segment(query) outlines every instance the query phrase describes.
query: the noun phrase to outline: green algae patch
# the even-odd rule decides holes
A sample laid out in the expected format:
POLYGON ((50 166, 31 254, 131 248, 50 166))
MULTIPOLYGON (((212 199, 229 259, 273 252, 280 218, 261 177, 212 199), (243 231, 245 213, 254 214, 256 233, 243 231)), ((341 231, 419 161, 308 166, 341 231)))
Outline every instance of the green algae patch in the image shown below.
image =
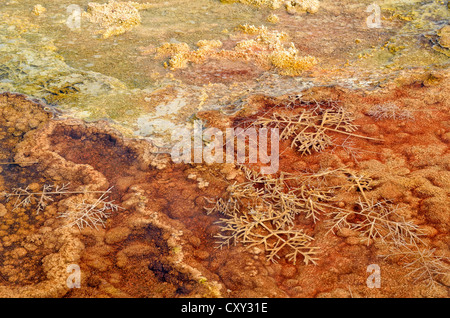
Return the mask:
MULTIPOLYGON (((0 50, 1 54, 0 65, 0 85, 9 89, 44 99, 50 103, 82 94, 101 94, 113 90, 124 89, 125 85, 116 79, 94 72, 75 69, 66 64, 63 57, 57 53, 57 49, 54 45, 53 41, 37 33, 35 29, 25 36, 20 31, 11 33, 11 25, 8 20, 0 24, 0 50)), ((27 21, 23 20, 25 26, 27 21)))
POLYGON ((357 54, 357 59, 353 65, 368 68, 385 68, 390 71, 425 67, 426 68, 433 66, 438 68, 445 67, 449 62, 447 48, 440 43, 439 35, 441 30, 445 30, 442 22, 450 20, 450 13, 446 5, 440 1, 433 1, 425 3, 418 1, 412 1, 407 3, 396 1, 387 1, 380 7, 383 15, 382 26, 388 21, 402 24, 398 30, 384 43, 377 46, 369 50, 361 51, 357 54))

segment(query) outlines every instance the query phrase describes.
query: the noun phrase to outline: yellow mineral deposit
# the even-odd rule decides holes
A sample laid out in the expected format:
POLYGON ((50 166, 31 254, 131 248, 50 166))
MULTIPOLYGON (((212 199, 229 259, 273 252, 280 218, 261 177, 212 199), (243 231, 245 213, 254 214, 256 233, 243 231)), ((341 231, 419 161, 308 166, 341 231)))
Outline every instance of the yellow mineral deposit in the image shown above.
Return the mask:
POLYGON ((156 49, 156 53, 155 58, 158 58, 170 56, 168 63, 169 64, 165 63, 165 66, 169 67, 172 69, 178 69, 187 67, 188 63, 188 59, 187 56, 189 55, 190 51, 188 44, 184 43, 165 43, 156 49))
POLYGON ((267 18, 267 21, 274 24, 278 23, 280 20, 281 19, 277 16, 279 15, 274 14, 270 14, 267 18))
POLYGON ((299 13, 315 13, 319 10, 320 4, 321 3, 317 0, 295 0, 291 1, 286 1, 285 4, 287 12, 292 14, 299 13))
POLYGON ((197 50, 190 50, 189 46, 185 43, 166 43, 156 49, 156 53, 155 58, 159 59, 165 57, 169 56, 169 60, 165 65, 173 70, 187 67, 190 63, 197 64, 205 62, 207 58, 226 59, 234 61, 254 61, 259 65, 266 68, 275 68, 281 75, 292 76, 298 76, 304 71, 311 68, 318 63, 317 57, 309 56, 301 56, 294 43, 284 44, 289 36, 284 32, 272 31, 263 26, 257 27, 253 25, 244 24, 239 26, 239 30, 244 34, 253 35, 253 38, 245 39, 238 41, 233 49, 226 50, 221 48, 223 44, 218 40, 202 40, 197 43, 197 50))
POLYGON ((90 22, 98 25, 100 29, 98 33, 102 34, 102 38, 108 38, 112 36, 122 34, 130 30, 141 23, 141 17, 139 11, 147 9, 153 6, 151 3, 122 2, 110 1, 108 3, 102 4, 92 2, 88 3, 87 11, 83 13, 83 16, 89 20, 90 22))
POLYGON ((46 8, 39 4, 38 4, 34 6, 32 12, 34 15, 39 16, 45 12, 46 12, 46 8))
POLYGON ((292 76, 297 76, 301 74, 305 70, 309 69, 318 63, 317 59, 312 56, 299 56, 298 51, 292 43, 290 48, 286 50, 282 50, 274 51, 269 57, 271 61, 272 65, 276 67, 281 75, 292 76))

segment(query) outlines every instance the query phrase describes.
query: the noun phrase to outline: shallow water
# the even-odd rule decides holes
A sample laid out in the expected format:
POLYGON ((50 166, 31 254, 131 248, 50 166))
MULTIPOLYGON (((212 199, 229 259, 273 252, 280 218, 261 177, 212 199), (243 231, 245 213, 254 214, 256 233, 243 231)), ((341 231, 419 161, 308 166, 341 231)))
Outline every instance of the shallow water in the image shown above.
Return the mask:
POLYGON ((379 28, 368 28, 367 19, 374 12, 366 12, 372 1, 348 1, 341 3, 322 0, 320 10, 314 14, 288 14, 284 7, 275 10, 238 3, 225 3, 215 0, 186 1, 152 1, 153 7, 139 11, 141 23, 125 33, 103 39, 98 25, 90 22, 83 15, 90 1, 6 1, 0 10, 2 17, 0 50, 4 53, 0 65, 3 72, 0 84, 0 90, 21 92, 44 100, 63 110, 67 115, 92 120, 105 119, 113 122, 126 134, 132 136, 149 137, 162 143, 170 142, 169 132, 176 127, 189 127, 187 121, 200 110, 225 107, 232 108, 254 93, 274 96, 300 92, 306 88, 318 85, 338 85, 351 88, 373 89, 406 72, 439 69, 448 65, 449 59, 446 48, 436 48, 438 30, 449 21, 449 11, 445 3, 440 1, 380 1, 381 24, 379 28), (254 66, 227 61, 211 70, 204 69, 205 64, 191 64, 184 70, 174 70, 164 67, 165 59, 154 58, 153 50, 165 43, 187 43, 192 51, 199 40, 219 40, 230 48, 243 36, 236 28, 245 24, 258 26, 264 25, 271 31, 286 32, 289 38, 285 45, 292 41, 301 54, 316 56, 319 62, 312 70, 294 77, 280 75, 273 69, 265 69, 243 77, 237 74, 247 74, 254 66), (47 9, 41 15, 33 15, 33 7, 38 4, 47 9), (278 15, 279 23, 269 23, 266 18, 273 13, 278 15), (174 103, 183 104, 174 113, 169 106, 174 103), (74 15, 80 18, 78 28, 73 28, 74 15), (235 67, 234 76, 226 74, 235 67))
POLYGON ((114 77, 124 82, 131 88, 146 88, 155 84, 149 76, 149 71, 161 70, 161 64, 155 61, 154 65, 148 65, 143 69, 139 59, 141 50, 150 46, 158 46, 167 41, 174 41, 185 42, 192 46, 201 39, 223 39, 227 36, 221 31, 233 28, 244 21, 251 24, 261 24, 264 20, 268 10, 261 10, 257 8, 235 4, 227 5, 222 5, 217 1, 208 0, 186 1, 156 1, 157 7, 140 11, 142 23, 131 32, 103 39, 92 31, 93 25, 83 17, 80 24, 80 28, 69 28, 66 23, 70 20, 71 12, 68 8, 74 6, 84 12, 89 1, 75 1, 9 1, 2 8, 0 12, 23 18, 29 19, 29 22, 38 26, 38 34, 52 41, 67 64, 75 68, 90 70, 114 77), (45 13, 39 16, 34 16, 31 12, 35 4, 39 4, 47 9, 45 13))

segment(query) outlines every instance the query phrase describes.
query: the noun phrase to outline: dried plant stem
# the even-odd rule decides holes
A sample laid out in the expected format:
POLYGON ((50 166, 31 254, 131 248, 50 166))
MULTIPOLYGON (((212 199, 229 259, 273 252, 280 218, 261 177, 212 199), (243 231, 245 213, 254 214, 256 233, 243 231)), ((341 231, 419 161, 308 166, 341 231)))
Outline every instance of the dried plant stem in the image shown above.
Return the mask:
POLYGON ((12 211, 14 211, 20 207, 25 207, 36 202, 37 200, 36 209, 36 213, 38 214, 45 209, 49 202, 53 202, 53 196, 59 196, 64 195, 64 196, 76 194, 97 193, 104 193, 104 191, 71 191, 67 190, 69 185, 70 184, 63 184, 62 186, 54 185, 44 185, 42 191, 34 192, 30 191, 28 187, 24 189, 22 188, 14 188, 12 193, 7 193, 5 192, 1 194, 6 198, 7 202, 13 198, 15 198, 15 200, 12 211))
POLYGON ((218 220, 222 231, 217 235, 219 248, 240 242, 249 247, 259 245, 264 245, 268 260, 275 262, 283 253, 288 260, 295 263, 298 256, 302 256, 304 264, 316 264, 318 248, 311 246, 313 239, 296 226, 295 221, 297 215, 303 213, 315 223, 319 220, 320 214, 333 207, 334 191, 338 187, 326 185, 328 177, 335 177, 339 175, 345 178, 345 169, 327 169, 311 174, 294 174, 281 172, 278 177, 270 175, 262 175, 244 166, 240 166, 247 180, 241 183, 236 183, 228 187, 226 197, 207 201, 215 204, 206 210, 208 214, 217 212, 228 217, 218 220))
POLYGON ((75 225, 81 230, 86 227, 98 229, 99 226, 105 227, 105 221, 110 215, 112 211, 116 211, 122 208, 115 204, 113 204, 113 201, 105 201, 108 197, 107 194, 109 194, 112 188, 110 188, 103 192, 101 196, 94 201, 94 203, 86 203, 86 200, 83 200, 81 204, 76 205, 74 209, 70 209, 64 213, 60 213, 59 217, 67 218, 69 221, 67 226, 73 226, 75 225))
POLYGON ((104 226, 106 220, 110 215, 111 211, 116 211, 122 208, 110 201, 106 201, 108 193, 111 193, 112 187, 104 191, 68 191, 68 183, 61 186, 55 185, 44 185, 42 191, 36 192, 30 191, 28 187, 24 189, 20 188, 15 188, 12 193, 2 193, 8 202, 12 198, 16 198, 13 207, 13 211, 20 207, 26 207, 32 204, 36 204, 36 214, 38 214, 46 208, 49 203, 54 201, 54 196, 66 196, 82 194, 84 198, 81 204, 76 205, 74 208, 60 214, 58 217, 69 218, 69 226, 77 225, 80 230, 87 226, 92 227, 97 229, 99 225, 104 226), (92 203, 87 203, 88 197, 96 194, 102 194, 92 203))
POLYGON ((283 140, 291 139, 291 148, 295 148, 303 154, 310 154, 314 151, 319 152, 336 143, 328 133, 335 133, 350 137, 362 138, 368 140, 379 141, 382 139, 360 135, 354 132, 359 128, 353 123, 354 119, 353 115, 342 108, 336 106, 329 109, 324 109, 318 106, 313 109, 303 109, 300 113, 294 114, 288 114, 274 113, 268 117, 260 117, 252 123, 256 126, 276 128, 280 129, 280 138, 283 140))
POLYGON ((254 124, 268 125, 274 121, 280 124, 292 125, 294 124, 300 126, 304 126, 304 128, 299 132, 300 134, 305 133, 308 128, 315 128, 319 130, 325 130, 335 132, 346 135, 371 140, 382 141, 382 139, 365 136, 342 130, 336 128, 326 127, 324 121, 319 125, 308 123, 304 123, 300 121, 304 118, 300 117, 298 119, 293 121, 289 120, 285 120, 275 117, 266 121, 261 119, 257 120, 254 124))
POLYGON ((417 244, 410 244, 408 245, 397 246, 395 245, 390 247, 392 252, 388 254, 379 256, 386 259, 396 257, 400 257, 400 262, 403 263, 403 267, 408 270, 407 276, 413 278, 415 282, 424 281, 429 288, 437 284, 437 278, 446 275, 450 275, 450 258, 437 256, 435 254, 436 249, 429 249, 424 246, 420 246, 417 244))
POLYGON ((420 237, 422 233, 417 225, 410 221, 406 221, 402 216, 396 212, 400 209, 385 201, 374 202, 367 197, 366 190, 370 188, 371 180, 363 176, 359 176, 348 170, 349 179, 356 187, 361 197, 357 204, 360 210, 335 209, 331 214, 331 219, 326 220, 330 227, 329 232, 334 233, 343 228, 347 228, 359 231, 362 237, 366 239, 368 246, 372 240, 378 238, 385 242, 392 242, 398 245, 416 243, 421 242, 420 237), (349 221, 351 215, 354 221, 349 221))
POLYGON ((23 164, 35 164, 39 162, 37 161, 28 161, 30 162, 24 161, 15 161, 13 162, 0 162, 0 165, 6 165, 23 164))
MULTIPOLYGON (((103 193, 106 191, 70 191, 60 192, 55 191, 51 192, 33 192, 29 194, 34 195, 52 195, 71 194, 76 194, 95 193, 103 193)), ((11 193, 7 195, 13 197, 16 196, 22 196, 25 194, 15 193, 11 193)), ((5 195, 5 194, 6 193, 2 194, 5 195)))

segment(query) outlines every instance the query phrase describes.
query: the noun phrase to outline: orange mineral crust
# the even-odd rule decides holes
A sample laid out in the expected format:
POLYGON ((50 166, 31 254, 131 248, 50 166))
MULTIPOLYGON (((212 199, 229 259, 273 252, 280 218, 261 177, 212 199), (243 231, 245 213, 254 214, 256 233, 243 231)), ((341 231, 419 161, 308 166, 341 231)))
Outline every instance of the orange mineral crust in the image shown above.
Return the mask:
POLYGON ((125 138, 107 122, 86 123, 76 119, 58 119, 52 108, 17 94, 5 93, 0 96, 1 161, 0 248, 0 296, 7 297, 443 297, 449 297, 450 161, 449 149, 450 131, 449 76, 437 72, 432 82, 425 76, 410 77, 390 86, 370 91, 355 91, 338 87, 316 87, 294 95, 271 97, 257 95, 249 97, 240 111, 229 117, 218 111, 201 111, 198 115, 208 126, 220 128, 278 128, 282 137, 279 146, 279 168, 275 174, 261 175, 261 163, 174 163, 169 155, 146 140, 125 138), (72 263, 79 266, 83 288, 68 288, 66 268, 72 263), (370 278, 375 267, 381 270, 379 284, 370 278))

